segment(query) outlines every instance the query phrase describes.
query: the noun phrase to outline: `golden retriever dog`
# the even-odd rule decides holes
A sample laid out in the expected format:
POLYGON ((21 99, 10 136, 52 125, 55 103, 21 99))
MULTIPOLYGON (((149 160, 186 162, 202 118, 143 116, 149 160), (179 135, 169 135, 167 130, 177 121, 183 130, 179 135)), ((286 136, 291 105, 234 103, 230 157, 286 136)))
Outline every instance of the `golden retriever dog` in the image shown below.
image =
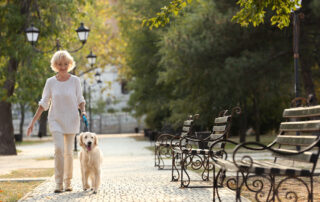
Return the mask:
POLYGON ((79 155, 81 169, 83 189, 84 191, 91 188, 91 189, 95 195, 100 185, 101 177, 101 167, 103 155, 101 151, 98 146, 98 139, 96 134, 94 133, 89 132, 85 132, 80 134, 79 139, 79 143, 82 148, 79 155), (90 184, 92 186, 89 186, 89 182, 88 183, 89 178, 91 183, 90 184))

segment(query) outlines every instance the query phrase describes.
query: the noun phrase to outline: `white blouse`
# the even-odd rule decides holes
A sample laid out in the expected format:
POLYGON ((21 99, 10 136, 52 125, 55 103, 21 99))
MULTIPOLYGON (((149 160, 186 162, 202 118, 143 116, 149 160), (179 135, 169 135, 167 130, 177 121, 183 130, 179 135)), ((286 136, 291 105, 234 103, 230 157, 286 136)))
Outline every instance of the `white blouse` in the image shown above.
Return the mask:
POLYGON ((71 75, 69 79, 65 81, 58 81, 56 76, 51 77, 47 79, 45 86, 43 91, 42 98, 39 103, 45 110, 49 109, 48 118, 49 128, 52 134, 54 132, 59 132, 65 134, 72 134, 79 133, 80 125, 80 118, 78 110, 79 103, 85 102, 84 98, 82 94, 81 85, 79 77, 71 75))

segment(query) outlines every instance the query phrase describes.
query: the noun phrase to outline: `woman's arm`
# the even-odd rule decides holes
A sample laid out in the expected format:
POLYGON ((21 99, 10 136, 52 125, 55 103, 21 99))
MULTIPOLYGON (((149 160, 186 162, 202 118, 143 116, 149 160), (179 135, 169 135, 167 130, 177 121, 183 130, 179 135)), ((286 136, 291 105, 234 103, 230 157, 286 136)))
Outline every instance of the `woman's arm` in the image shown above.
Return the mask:
POLYGON ((33 130, 34 125, 36 121, 40 118, 41 115, 44 110, 44 109, 40 104, 31 122, 28 127, 27 132, 27 136, 29 136, 33 130))
POLYGON ((87 115, 85 109, 85 102, 81 102, 79 105, 79 109, 81 110, 81 118, 83 114, 84 115, 87 117, 87 115))

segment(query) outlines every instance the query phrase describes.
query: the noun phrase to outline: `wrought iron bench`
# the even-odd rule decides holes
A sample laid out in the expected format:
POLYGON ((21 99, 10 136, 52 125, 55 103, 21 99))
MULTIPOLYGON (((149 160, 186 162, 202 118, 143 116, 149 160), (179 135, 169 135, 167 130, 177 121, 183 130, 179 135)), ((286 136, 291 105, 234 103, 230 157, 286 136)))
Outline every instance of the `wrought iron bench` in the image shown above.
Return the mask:
MULTIPOLYGON (((320 105, 309 107, 297 107, 284 110, 283 117, 288 120, 280 124, 279 134, 268 146, 257 142, 247 142, 237 145, 232 154, 232 159, 227 159, 227 153, 225 153, 223 158, 218 158, 213 155, 211 156, 214 163, 214 167, 218 167, 227 171, 234 171, 236 175, 230 178, 226 181, 226 185, 231 189, 236 190, 236 201, 241 201, 240 195, 243 190, 248 190, 255 193, 256 201, 287 201, 291 198, 291 201, 313 201, 313 184, 314 180, 313 177, 319 175, 315 170, 318 161, 320 149, 320 120, 316 117, 320 117, 320 105), (270 153, 274 158, 273 162, 269 162, 265 160, 260 161, 252 157, 253 153, 242 153, 244 149, 245 151, 264 152, 263 157, 270 153), (305 190, 306 195, 301 197, 301 192, 297 192, 296 188, 305 190)), ((220 175, 215 173, 215 169, 213 169, 214 182, 213 185, 213 195, 220 199, 217 182, 220 175)), ((225 143, 238 144, 229 140, 221 140, 214 143, 210 148, 212 152, 217 143, 225 143)))
MULTIPOLYGON (((175 146, 178 141, 181 137, 188 136, 192 134, 193 126, 193 122, 195 118, 199 115, 190 115, 187 120, 184 121, 181 134, 177 136, 178 135, 165 134, 161 134, 157 139, 155 143, 155 149, 154 147, 155 153, 155 167, 158 167, 158 169, 164 169, 165 167, 164 159, 167 158, 171 158, 172 156, 172 152, 171 148, 175 146)), ((170 168, 171 169, 171 165, 168 165, 170 168)))
MULTIPOLYGON (((180 174, 181 172, 180 187, 183 188, 199 188, 212 187, 212 185, 209 186, 205 185, 190 186, 191 179, 188 173, 188 167, 190 167, 194 170, 198 170, 203 169, 201 176, 201 181, 209 181, 209 173, 212 168, 212 162, 210 162, 210 156, 214 155, 217 157, 221 156, 222 152, 224 152, 224 143, 220 144, 218 148, 214 151, 208 149, 215 141, 227 139, 229 135, 232 120, 232 116, 236 113, 240 113, 240 108, 237 107, 232 110, 232 113, 229 113, 229 110, 224 110, 220 112, 218 117, 215 118, 214 123, 211 134, 207 135, 209 137, 203 138, 199 138, 199 133, 195 132, 196 137, 194 136, 187 136, 180 139, 179 143, 179 147, 173 148, 173 152, 181 155, 181 165, 180 174)), ((173 168, 179 177, 179 172, 177 167, 173 163, 173 168)))

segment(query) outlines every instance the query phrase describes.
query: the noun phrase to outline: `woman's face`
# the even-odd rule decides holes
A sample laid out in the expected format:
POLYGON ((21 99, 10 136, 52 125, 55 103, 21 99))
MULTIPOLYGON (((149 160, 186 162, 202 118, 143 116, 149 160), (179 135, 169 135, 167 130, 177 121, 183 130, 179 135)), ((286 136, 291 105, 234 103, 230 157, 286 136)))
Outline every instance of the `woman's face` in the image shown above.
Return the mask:
POLYGON ((56 68, 57 68, 59 72, 68 72, 69 64, 70 66, 70 60, 69 62, 66 58, 62 58, 56 62, 56 68))

